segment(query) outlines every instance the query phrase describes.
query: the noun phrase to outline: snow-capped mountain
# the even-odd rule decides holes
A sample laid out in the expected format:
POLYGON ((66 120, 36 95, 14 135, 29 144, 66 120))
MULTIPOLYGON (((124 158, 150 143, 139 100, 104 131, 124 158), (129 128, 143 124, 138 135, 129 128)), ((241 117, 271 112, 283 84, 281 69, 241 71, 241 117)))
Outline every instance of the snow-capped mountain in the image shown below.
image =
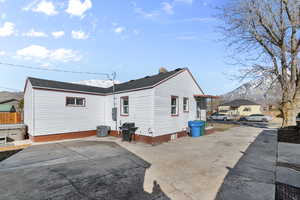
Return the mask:
POLYGON ((265 81, 265 82, 258 86, 257 85, 250 82, 244 84, 230 92, 226 93, 227 94, 222 95, 223 100, 226 102, 236 99, 246 99, 254 101, 263 105, 276 104, 281 98, 281 90, 279 85, 277 84, 270 88, 270 83, 269 81, 265 81))
MULTIPOLYGON (((74 83, 86 85, 98 87, 107 88, 112 86, 113 84, 114 83, 110 80, 85 80, 81 81, 75 82, 74 83)), ((119 84, 120 83, 119 81, 115 81, 115 84, 119 84)))

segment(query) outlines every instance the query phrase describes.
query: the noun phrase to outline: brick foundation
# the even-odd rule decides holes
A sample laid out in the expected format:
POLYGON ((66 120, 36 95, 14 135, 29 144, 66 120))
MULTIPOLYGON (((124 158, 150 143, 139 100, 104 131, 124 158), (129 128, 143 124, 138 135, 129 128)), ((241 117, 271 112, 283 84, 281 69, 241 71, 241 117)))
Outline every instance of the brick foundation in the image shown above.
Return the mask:
MULTIPOLYGON (((177 138, 179 138, 184 137, 188 135, 186 131, 180 131, 182 132, 177 132, 169 134, 159 136, 155 137, 141 135, 135 134, 133 141, 145 143, 154 145, 156 144, 160 144, 166 142, 171 141, 171 136, 175 134, 177 134, 177 138)), ((110 131, 109 135, 115 137, 121 137, 121 133, 118 131, 112 130, 114 131, 110 131)))
POLYGON ((30 139, 34 142, 44 142, 60 140, 69 139, 82 138, 96 135, 96 130, 88 130, 90 131, 73 132, 57 134, 44 135, 38 136, 30 136, 30 139))
MULTIPOLYGON (((87 137, 96 135, 96 130, 90 130, 88 131, 74 132, 58 134, 54 134, 38 136, 30 136, 30 139, 35 142, 44 142, 60 140, 69 139, 73 139, 87 137)), ((136 134, 133 139, 133 141, 145 143, 153 145, 160 144, 166 142, 171 141, 171 139, 172 135, 177 134, 177 138, 185 137, 188 136, 187 132, 185 131, 180 131, 182 132, 177 132, 169 134, 167 134, 155 137, 140 135, 136 134)), ((119 131, 113 130, 109 132, 109 135, 115 137, 122 137, 121 133, 119 131)), ((210 130, 206 130, 206 134, 210 134, 214 132, 214 131, 215 130, 211 129, 210 130)))

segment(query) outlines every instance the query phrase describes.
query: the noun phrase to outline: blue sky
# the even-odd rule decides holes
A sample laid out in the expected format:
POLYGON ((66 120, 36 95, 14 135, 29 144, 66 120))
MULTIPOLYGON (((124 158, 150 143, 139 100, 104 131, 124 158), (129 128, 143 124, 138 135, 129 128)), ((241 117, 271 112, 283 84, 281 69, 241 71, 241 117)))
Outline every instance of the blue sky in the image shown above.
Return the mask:
MULTIPOLYGON (((116 0, 28 0, 20 1, 0 0, 0 62, 4 62, 48 68, 57 68, 67 70, 111 73, 117 71, 117 80, 124 81, 138 78, 157 73, 159 68, 163 66, 170 70, 182 67, 188 67, 207 94, 220 94, 230 91, 240 84, 231 80, 227 74, 234 72, 234 67, 227 64, 226 60, 227 52, 224 44, 216 41, 221 37, 216 30, 219 21, 213 17, 215 13, 214 7, 226 2, 226 0, 116 0)), ((106 79, 102 76, 62 73, 11 68, 0 65, 1 72, 0 87, 23 89, 25 78, 30 76, 70 82, 93 79, 106 79)))

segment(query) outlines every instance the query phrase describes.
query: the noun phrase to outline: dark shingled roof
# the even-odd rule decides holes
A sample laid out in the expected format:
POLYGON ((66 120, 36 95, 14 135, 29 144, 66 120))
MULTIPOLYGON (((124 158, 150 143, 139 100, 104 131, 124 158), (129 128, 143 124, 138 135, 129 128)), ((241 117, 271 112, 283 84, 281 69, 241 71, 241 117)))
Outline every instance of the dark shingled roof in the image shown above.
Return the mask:
MULTIPOLYGON (((112 87, 108 88, 104 88, 77 84, 48 80, 29 77, 28 79, 31 83, 33 87, 48 88, 52 89, 67 90, 85 92, 92 93, 96 93, 103 94, 112 93, 112 87)), ((115 85, 115 92, 119 92, 124 91, 137 89, 142 88, 146 88, 151 87, 160 82, 171 77, 177 73, 181 71, 186 70, 184 69, 178 68, 178 69, 168 72, 158 74, 151 76, 147 76, 143 78, 138 79, 115 85)))
POLYGON ((103 94, 107 92, 108 90, 107 88, 103 88, 91 86, 84 85, 80 84, 76 84, 64 82, 48 80, 35 78, 29 77, 28 79, 31 83, 33 87, 47 88, 52 89, 68 90, 75 91, 79 91, 83 92, 94 93, 103 94))
POLYGON ((252 101, 244 99, 237 99, 220 105, 221 106, 227 106, 238 107, 244 105, 260 105, 252 101))

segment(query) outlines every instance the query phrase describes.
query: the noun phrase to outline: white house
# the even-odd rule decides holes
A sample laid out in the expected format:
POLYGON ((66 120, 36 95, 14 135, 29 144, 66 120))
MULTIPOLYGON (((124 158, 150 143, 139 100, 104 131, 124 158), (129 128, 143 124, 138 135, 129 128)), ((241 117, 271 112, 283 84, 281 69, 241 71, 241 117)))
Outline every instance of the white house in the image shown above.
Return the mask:
POLYGON ((24 121, 28 128, 29 137, 34 141, 45 141, 90 136, 96 134, 96 127, 100 125, 106 125, 110 126, 112 130, 110 134, 116 136, 119 134, 118 127, 127 122, 134 122, 137 129, 135 140, 150 143, 158 143, 166 141, 186 135, 186 129, 190 120, 206 120, 206 98, 210 96, 204 94, 202 90, 188 69, 184 68, 162 73, 115 85, 115 93, 112 88, 103 88, 77 84, 33 78, 29 78, 26 80, 24 100, 24 121), (114 106, 117 110, 117 120, 113 121, 112 115, 114 106))

